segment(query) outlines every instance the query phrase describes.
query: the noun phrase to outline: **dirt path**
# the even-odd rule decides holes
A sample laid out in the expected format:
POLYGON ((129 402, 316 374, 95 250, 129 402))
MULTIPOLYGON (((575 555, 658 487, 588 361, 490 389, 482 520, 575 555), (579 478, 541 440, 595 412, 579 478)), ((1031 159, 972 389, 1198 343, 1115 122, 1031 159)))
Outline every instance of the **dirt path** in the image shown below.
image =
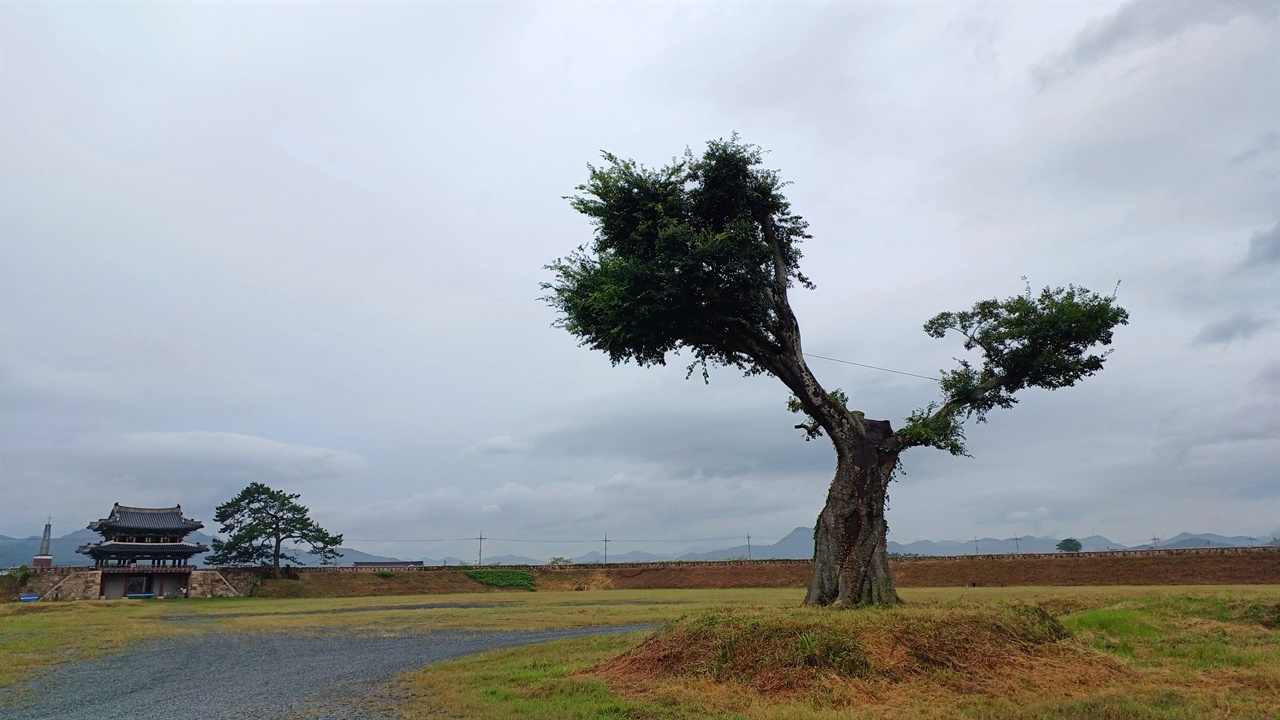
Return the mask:
POLYGON ((434 662, 483 651, 593 634, 642 630, 651 625, 558 630, 482 632, 454 631, 384 638, 359 637, 347 631, 305 635, 278 633, 216 633, 148 641, 102 658, 65 665, 36 680, 0 690, 0 717, 30 720, 91 720, 196 717, 202 720, 239 720, 243 718, 386 718, 388 701, 375 690, 398 674, 434 662))

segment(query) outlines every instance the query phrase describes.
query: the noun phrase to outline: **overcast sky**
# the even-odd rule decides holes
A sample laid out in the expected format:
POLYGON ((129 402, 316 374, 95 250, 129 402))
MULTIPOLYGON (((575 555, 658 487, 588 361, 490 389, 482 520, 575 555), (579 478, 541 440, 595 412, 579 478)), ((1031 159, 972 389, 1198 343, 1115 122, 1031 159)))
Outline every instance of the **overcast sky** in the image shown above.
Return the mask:
MULTIPOLYGON (((1129 545, 1183 531, 1265 535, 1280 526, 1280 27, 1276 2, 880 4, 7 3, 0 17, 0 535, 31 536, 51 514, 57 536, 105 515, 113 504, 182 507, 214 531, 213 508, 254 480, 301 495, 317 521, 361 550, 407 558, 475 555, 475 542, 390 542, 468 537, 668 540, 611 544, 610 552, 732 545, 698 539, 728 537, 768 543, 815 519, 835 465, 828 442, 803 442, 777 379, 714 371, 709 385, 686 379, 679 359, 666 369, 616 368, 557 328, 539 294, 547 263, 591 239, 592 227, 564 201, 604 149, 654 166, 734 131, 764 148, 812 230, 802 267, 818 288, 793 295, 808 352, 925 375, 953 366, 961 344, 927 338, 920 325, 933 314, 1036 287, 1074 283, 1118 296, 1131 315, 1104 372, 1069 390, 1031 392, 968 433, 972 460, 917 448, 891 491, 892 540, 1100 534, 1129 545)), ((847 390, 853 407, 895 423, 939 394, 928 381, 812 359, 821 382, 847 390)), ((600 546, 492 541, 485 554, 576 555, 600 546)))

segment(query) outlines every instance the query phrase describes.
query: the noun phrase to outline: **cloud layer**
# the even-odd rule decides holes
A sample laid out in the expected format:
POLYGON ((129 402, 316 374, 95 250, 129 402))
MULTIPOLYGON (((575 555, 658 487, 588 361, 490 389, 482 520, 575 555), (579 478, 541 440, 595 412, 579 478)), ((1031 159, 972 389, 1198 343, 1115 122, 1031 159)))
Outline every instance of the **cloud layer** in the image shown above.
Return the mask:
MULTIPOLYGON (((653 165, 735 130, 768 150, 796 211, 812 223, 803 268, 819 287, 794 297, 808 352, 927 376, 954 365, 960 343, 929 339, 919 328, 930 315, 1035 286, 1075 283, 1118 294, 1131 316, 1103 373, 1068 391, 1035 393, 969 433, 973 460, 915 451, 892 490, 890 522, 895 539, 1099 533, 1123 543, 1185 530, 1265 535, 1280 509, 1280 32, 1275 3, 1122 3, 1059 5, 519 5, 4 5, 0 32, 0 184, 0 534, 32 535, 51 513, 60 533, 99 517, 112 502, 182 506, 200 520, 252 480, 300 493, 322 524, 376 553, 469 557, 482 529, 498 553, 547 554, 532 540, 615 538, 663 541, 615 549, 682 549, 698 538, 746 535, 770 543, 817 516, 835 463, 829 445, 801 441, 779 382, 718 371, 709 385, 685 380, 682 368, 614 367, 550 325, 555 316, 538 299, 547 263, 590 239, 591 227, 563 202, 604 149, 653 165)), ((813 358, 823 383, 844 388, 860 410, 895 423, 938 395, 933 382, 813 358)))

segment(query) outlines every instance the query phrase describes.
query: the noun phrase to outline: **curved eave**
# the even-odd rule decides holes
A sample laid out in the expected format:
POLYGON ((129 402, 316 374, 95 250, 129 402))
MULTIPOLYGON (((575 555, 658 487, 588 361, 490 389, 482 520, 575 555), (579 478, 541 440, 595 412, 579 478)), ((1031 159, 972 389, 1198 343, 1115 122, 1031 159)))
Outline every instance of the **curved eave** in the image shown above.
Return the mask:
POLYGON ((77 548, 76 553, 89 555, 94 557, 103 556, 189 556, 208 551, 208 547, 202 544, 192 543, 121 543, 109 541, 109 542, 87 544, 77 548))
POLYGON ((167 533, 177 531, 188 533, 203 528, 204 524, 198 521, 184 520, 179 523, 146 525, 147 524, 134 524, 108 519, 103 519, 89 523, 87 528, 96 532, 110 531, 115 532, 139 532, 150 533, 163 532, 167 533))

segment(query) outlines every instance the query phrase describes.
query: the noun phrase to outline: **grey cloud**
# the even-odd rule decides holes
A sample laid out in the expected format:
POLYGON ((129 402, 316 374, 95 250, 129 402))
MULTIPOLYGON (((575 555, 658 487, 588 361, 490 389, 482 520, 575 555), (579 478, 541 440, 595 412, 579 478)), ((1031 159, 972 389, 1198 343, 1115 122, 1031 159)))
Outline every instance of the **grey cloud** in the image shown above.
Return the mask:
POLYGON ((1269 228, 1257 231, 1251 236, 1247 254, 1243 262, 1246 269, 1258 266, 1273 265, 1280 263, 1280 221, 1269 228))
POLYGON ((45 443, 27 443, 19 447, 7 446, 0 456, 0 477, 21 478, 21 482, 7 481, 3 490, 5 505, 29 507, 79 523, 97 516, 114 501, 146 506, 179 503, 208 525, 215 505, 225 501, 250 482, 259 481, 278 488, 304 493, 303 502, 312 502, 318 490, 360 480, 369 469, 366 459, 353 453, 326 447, 286 443, 255 436, 224 432, 115 432, 99 430, 45 443))
POLYGON ((1257 158, 1263 158, 1280 153, 1280 133, 1269 131, 1260 136, 1256 143, 1242 152, 1230 158, 1229 162, 1233 165, 1239 165, 1247 163, 1257 158))
MULTIPOLYGON (((616 368, 549 325, 552 311, 534 301, 545 263, 590 238, 591 227, 563 203, 601 147, 653 164, 736 128, 766 148, 814 232, 803 264, 820 289, 794 295, 808 349, 834 357, 926 374, 951 365, 958 345, 928 340, 917 328, 931 314, 1022 289, 1017 276, 1104 288, 1123 277, 1122 301, 1134 313, 1104 374, 1064 393, 1030 393, 1015 410, 969 430, 974 460, 919 450, 893 490, 892 527, 923 538, 1025 532, 1025 523, 1096 523, 1100 532, 1156 516, 1175 533, 1186 519, 1257 533, 1264 493, 1277 472, 1275 439, 1241 437, 1273 432, 1255 375, 1278 359, 1265 329, 1219 353, 1187 345, 1204 324, 1244 312, 1256 322, 1279 317, 1271 261, 1241 273, 1248 233, 1274 220, 1278 173, 1271 171, 1277 85, 1274 34, 1245 17, 1148 48, 1153 69, 1117 81, 1083 72, 1062 92, 1038 93, 1006 69, 1030 67, 1091 22, 1114 25, 1111 6, 890 5, 528 5, 514 11, 462 4, 336 5, 321 13, 265 3, 121 11, 83 4, 9 4, 0 30, 7 60, 25 72, 6 74, 0 176, 10 195, 0 226, 0 533, 38 533, 46 513, 99 518, 112 501, 181 503, 200 519, 252 478, 300 493, 329 529, 359 538, 468 537, 499 527, 532 538, 628 531, 641 538, 778 533, 813 521, 835 463, 828 443, 801 441, 776 380, 717 373, 709 387, 683 380, 682 369, 616 368)), ((813 365, 825 385, 846 387, 871 417, 895 420, 937 396, 934 385, 837 364, 813 365)), ((1073 59, 1072 72, 1136 45, 1114 38, 1073 59)))
POLYGON ((502 435, 484 439, 468 447, 466 452, 492 455, 497 454, 507 454, 525 452, 532 448, 532 444, 525 440, 518 440, 509 435, 502 435))
POLYGON ((1266 391, 1276 394, 1280 394, 1280 362, 1272 362, 1258 372, 1253 381, 1254 385, 1266 391))
MULTIPOLYGON (((498 538, 568 540, 602 537, 605 532, 616 538, 672 542, 668 545, 652 542, 612 546, 609 551, 636 549, 662 550, 679 547, 681 538, 734 535, 769 531, 781 534, 794 527, 811 521, 818 509, 814 498, 796 493, 793 485, 766 479, 713 479, 702 485, 660 475, 618 475, 593 482, 585 480, 534 485, 514 481, 489 488, 442 487, 395 502, 352 506, 339 511, 338 522, 352 537, 390 539, 386 527, 420 527, 419 531, 402 535, 398 539, 444 539, 461 536, 458 527, 486 528, 487 534, 498 538), (501 525, 501 531, 487 529, 501 525)), ((384 546, 401 557, 456 555, 475 552, 474 542, 457 543, 441 542, 384 546)), ((500 553, 521 550, 518 544, 485 541, 486 552, 500 553)), ((532 545, 533 551, 546 552, 548 545, 532 545)))
POLYGON ((546 431, 532 439, 537 452, 573 456, 609 457, 630 463, 651 463, 678 477, 695 479, 724 478, 765 474, 822 472, 834 470, 834 456, 826 439, 807 443, 791 427, 796 423, 788 414, 765 407, 733 408, 720 405, 711 409, 660 410, 641 406, 630 409, 613 408, 607 416, 591 414, 573 418, 568 424, 546 431))
POLYGON ((377 195, 389 195, 387 189, 381 184, 371 179, 365 174, 352 166, 334 159, 319 149, 315 145, 289 133, 278 131, 272 135, 276 146, 292 157, 319 171, 333 180, 351 185, 377 195))
POLYGON ((1111 57, 1140 47, 1159 43, 1200 25, 1224 25, 1239 17, 1250 17, 1262 22, 1275 22, 1280 4, 1250 0, 1195 2, 1150 2, 1142 0, 1130 0, 1108 17, 1088 24, 1065 51, 1042 61, 1032 68, 1032 78, 1043 88, 1105 61, 1111 57))
POLYGON ((1226 318, 1204 325, 1192 341, 1193 345, 1227 344, 1239 340, 1247 340, 1262 329, 1271 326, 1273 322, 1255 317, 1249 312, 1238 312, 1226 318))
POLYGON ((1159 430, 1156 436, 1160 453, 1179 462, 1183 462, 1194 453, 1204 454, 1238 451, 1243 444, 1268 443, 1274 444, 1280 440, 1280 408, 1275 399, 1258 398, 1236 406, 1228 413, 1215 416, 1198 416, 1187 422, 1169 425, 1159 430))
POLYGON ((193 431, 189 432, 91 432, 54 445, 26 448, 22 453, 28 460, 104 477, 124 477, 151 482, 169 483, 199 481, 229 488, 246 481, 309 481, 353 478, 365 468, 367 461, 359 455, 338 449, 285 443, 261 437, 229 432, 193 431))
POLYGON ((291 444, 243 434, 226 432, 195 431, 191 432, 143 432, 129 433, 113 439, 94 438, 80 446, 86 451, 127 458, 132 462, 153 459, 165 462, 210 464, 268 473, 273 476, 292 478, 347 477, 360 470, 366 464, 364 459, 352 453, 329 448, 291 444))
POLYGON ((160 482, 214 481, 220 478, 231 484, 247 479, 264 478, 296 480, 317 480, 352 477, 364 469, 367 461, 357 454, 330 448, 286 443, 238 433, 201 431, 183 432, 127 432, 93 431, 52 443, 11 450, 4 455, 9 462, 20 460, 38 466, 55 467, 103 477, 131 477, 160 482))

